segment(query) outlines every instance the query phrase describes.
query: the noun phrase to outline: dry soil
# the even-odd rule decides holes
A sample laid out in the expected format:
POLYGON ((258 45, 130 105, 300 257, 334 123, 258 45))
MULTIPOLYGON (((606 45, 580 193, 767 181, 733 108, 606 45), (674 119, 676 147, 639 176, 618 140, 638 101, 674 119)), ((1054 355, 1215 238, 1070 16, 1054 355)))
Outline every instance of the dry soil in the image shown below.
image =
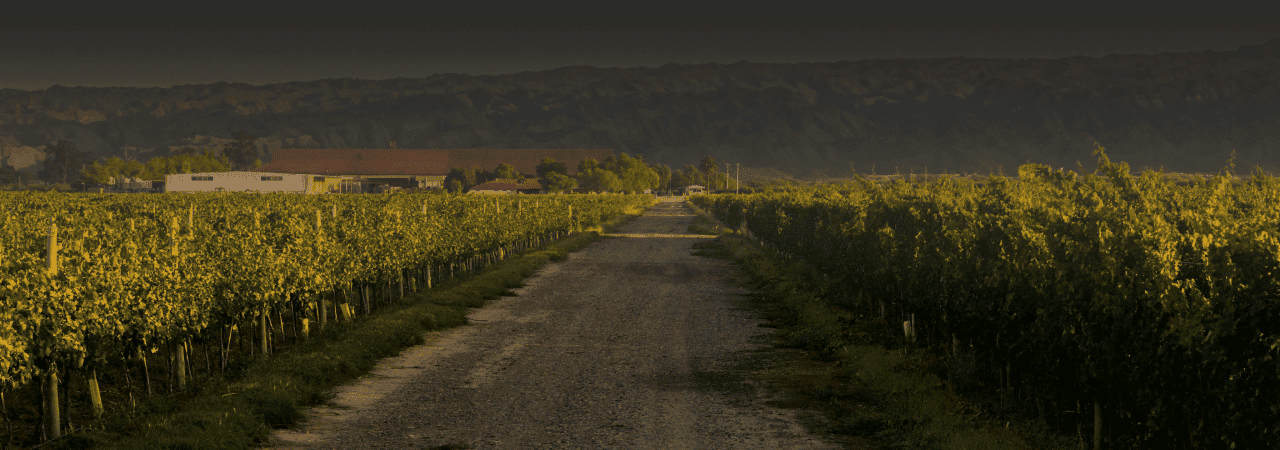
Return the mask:
POLYGON ((681 202, 662 202, 612 236, 589 245, 562 262, 546 264, 512 297, 504 297, 468 314, 474 324, 429 335, 427 343, 382 361, 370 375, 337 390, 333 404, 308 411, 309 421, 298 429, 277 431, 271 448, 343 449, 372 448, 418 449, 460 442, 476 449, 589 449, 618 448, 707 449, 810 449, 841 448, 809 433, 800 425, 804 410, 768 406, 777 397, 748 375, 761 367, 770 329, 758 327, 762 320, 741 305, 746 292, 730 283, 731 268, 725 261, 691 255, 693 243, 708 238, 686 234, 693 215, 681 202))

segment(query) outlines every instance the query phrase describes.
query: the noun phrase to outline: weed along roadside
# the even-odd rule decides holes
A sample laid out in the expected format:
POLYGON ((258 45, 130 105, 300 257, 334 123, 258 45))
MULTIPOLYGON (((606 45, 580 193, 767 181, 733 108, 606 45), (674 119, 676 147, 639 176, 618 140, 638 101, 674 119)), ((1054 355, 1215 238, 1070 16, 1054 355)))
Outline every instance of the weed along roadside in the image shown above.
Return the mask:
POLYGON ((274 432, 268 448, 282 450, 368 448, 512 448, 574 448, 825 449, 842 448, 806 433, 796 417, 804 412, 768 406, 774 395, 742 375, 753 367, 766 330, 756 326, 759 318, 740 307, 743 290, 727 282, 733 267, 726 262, 692 255, 694 243, 716 237, 683 232, 694 218, 679 202, 666 199, 635 220, 555 264, 546 265, 511 294, 467 313, 474 325, 430 336, 428 343, 379 362, 369 376, 340 388, 327 406, 308 410, 306 425, 274 432))
POLYGON ((305 421, 304 408, 329 402, 334 388, 348 383, 369 372, 381 359, 399 354, 403 349, 424 343, 427 333, 467 325, 467 312, 501 296, 518 287, 541 266, 551 261, 558 261, 644 213, 637 208, 582 231, 508 257, 475 272, 437 281, 431 288, 418 291, 369 314, 329 323, 323 332, 298 345, 251 363, 237 380, 211 379, 195 385, 182 396, 148 398, 136 407, 102 417, 90 427, 81 428, 41 447, 48 449, 94 448, 121 449, 245 449, 264 444, 274 429, 291 427, 305 421))
POLYGON ((833 436, 854 448, 965 449, 1050 449, 1085 448, 1086 436, 1055 434, 1035 419, 1003 409, 999 390, 981 387, 972 382, 973 358, 961 348, 942 354, 910 341, 910 330, 889 321, 844 310, 826 301, 827 286, 821 275, 802 262, 764 250, 739 230, 729 229, 692 203, 688 206, 699 215, 689 232, 713 232, 721 235, 714 240, 694 245, 699 255, 730 260, 738 269, 737 283, 752 291, 751 308, 761 311, 774 333, 775 349, 781 356, 774 365, 756 373, 761 380, 792 395, 793 406, 821 411, 824 417, 814 418, 805 424, 814 433, 833 436))

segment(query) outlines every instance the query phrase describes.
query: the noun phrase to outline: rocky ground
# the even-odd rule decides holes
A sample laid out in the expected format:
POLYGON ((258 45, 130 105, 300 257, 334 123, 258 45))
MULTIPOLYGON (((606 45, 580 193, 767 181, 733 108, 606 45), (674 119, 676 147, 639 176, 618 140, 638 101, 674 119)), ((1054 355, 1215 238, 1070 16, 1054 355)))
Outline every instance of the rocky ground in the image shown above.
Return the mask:
POLYGON ((691 246, 704 238, 686 234, 693 214, 679 202, 663 202, 613 235, 570 255, 567 261, 547 264, 511 297, 505 297, 469 314, 473 325, 431 334, 426 343, 383 361, 373 373, 339 390, 331 405, 309 411, 310 421, 299 429, 276 432, 270 449, 424 448, 461 443, 476 449, 511 448, 819 449, 841 447, 807 432, 801 424, 806 410, 774 407, 779 397, 749 375, 767 365, 769 337, 759 318, 743 306, 743 291, 729 283, 730 267, 725 261, 691 255, 691 246))

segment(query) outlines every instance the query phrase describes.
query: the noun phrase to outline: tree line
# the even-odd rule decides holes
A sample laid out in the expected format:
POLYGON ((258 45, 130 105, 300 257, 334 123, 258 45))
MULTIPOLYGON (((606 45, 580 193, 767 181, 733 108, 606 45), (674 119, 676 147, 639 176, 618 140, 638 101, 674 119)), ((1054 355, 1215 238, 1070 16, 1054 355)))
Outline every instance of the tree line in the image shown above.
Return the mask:
POLYGON ((536 170, 536 174, 520 174, 511 165, 503 163, 490 172, 475 166, 468 168, 453 168, 444 180, 444 189, 455 193, 464 192, 478 185, 500 179, 536 179, 543 188, 552 193, 564 193, 578 191, 609 193, 670 193, 691 185, 702 185, 710 189, 733 189, 737 187, 735 180, 727 174, 719 172, 716 160, 708 154, 697 166, 687 164, 683 169, 673 170, 664 164, 648 165, 639 154, 634 157, 623 153, 600 161, 589 157, 579 162, 575 175, 569 175, 566 164, 548 157, 542 159, 536 170))
MULTIPOLYGON (((580 161, 575 174, 570 176, 567 163, 544 157, 533 174, 520 174, 512 165, 504 163, 489 171, 474 166, 470 168, 453 168, 446 176, 443 187, 450 192, 463 192, 483 183, 500 179, 534 179, 549 192, 560 193, 579 191, 610 193, 670 193, 691 185, 701 185, 712 190, 737 188, 736 181, 728 174, 721 172, 716 160, 708 154, 696 165, 687 165, 677 171, 663 164, 648 165, 641 155, 633 156, 622 153, 599 161, 591 157, 580 161)), ((45 157, 44 168, 36 174, 36 178, 47 183, 85 188, 94 185, 107 185, 121 179, 162 180, 169 174, 251 170, 262 166, 252 143, 257 137, 242 131, 234 133, 234 139, 218 149, 198 149, 188 146, 167 156, 156 156, 144 161, 111 157, 95 162, 71 140, 60 140, 48 143, 41 150, 45 157)), ((0 183, 10 184, 21 181, 22 173, 5 163, 0 165, 0 183)))
MULTIPOLYGON (((241 131, 234 134, 234 140, 223 144, 219 149, 199 149, 188 147, 171 152, 169 156, 157 156, 144 161, 112 157, 101 160, 95 160, 72 140, 56 140, 45 145, 39 151, 45 156, 44 167, 36 173, 34 179, 53 185, 62 183, 68 190, 72 186, 83 188, 93 185, 106 185, 117 179, 164 180, 165 175, 179 173, 216 172, 239 170, 249 170, 262 166, 261 160, 257 158, 253 143, 256 137, 248 133, 241 131)), ((4 162, 0 164, 0 184, 11 184, 32 181, 31 177, 4 162)))

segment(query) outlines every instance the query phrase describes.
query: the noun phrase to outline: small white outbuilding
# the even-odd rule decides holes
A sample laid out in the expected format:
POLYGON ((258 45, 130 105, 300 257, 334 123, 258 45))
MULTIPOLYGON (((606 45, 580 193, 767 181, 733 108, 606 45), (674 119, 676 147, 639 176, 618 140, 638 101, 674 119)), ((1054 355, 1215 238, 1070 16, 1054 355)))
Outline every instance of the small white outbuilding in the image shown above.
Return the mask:
POLYGON ((301 174, 233 171, 229 172, 215 172, 176 174, 166 175, 165 192, 282 192, 305 193, 324 193, 332 190, 330 185, 340 181, 339 177, 330 177, 301 174))

